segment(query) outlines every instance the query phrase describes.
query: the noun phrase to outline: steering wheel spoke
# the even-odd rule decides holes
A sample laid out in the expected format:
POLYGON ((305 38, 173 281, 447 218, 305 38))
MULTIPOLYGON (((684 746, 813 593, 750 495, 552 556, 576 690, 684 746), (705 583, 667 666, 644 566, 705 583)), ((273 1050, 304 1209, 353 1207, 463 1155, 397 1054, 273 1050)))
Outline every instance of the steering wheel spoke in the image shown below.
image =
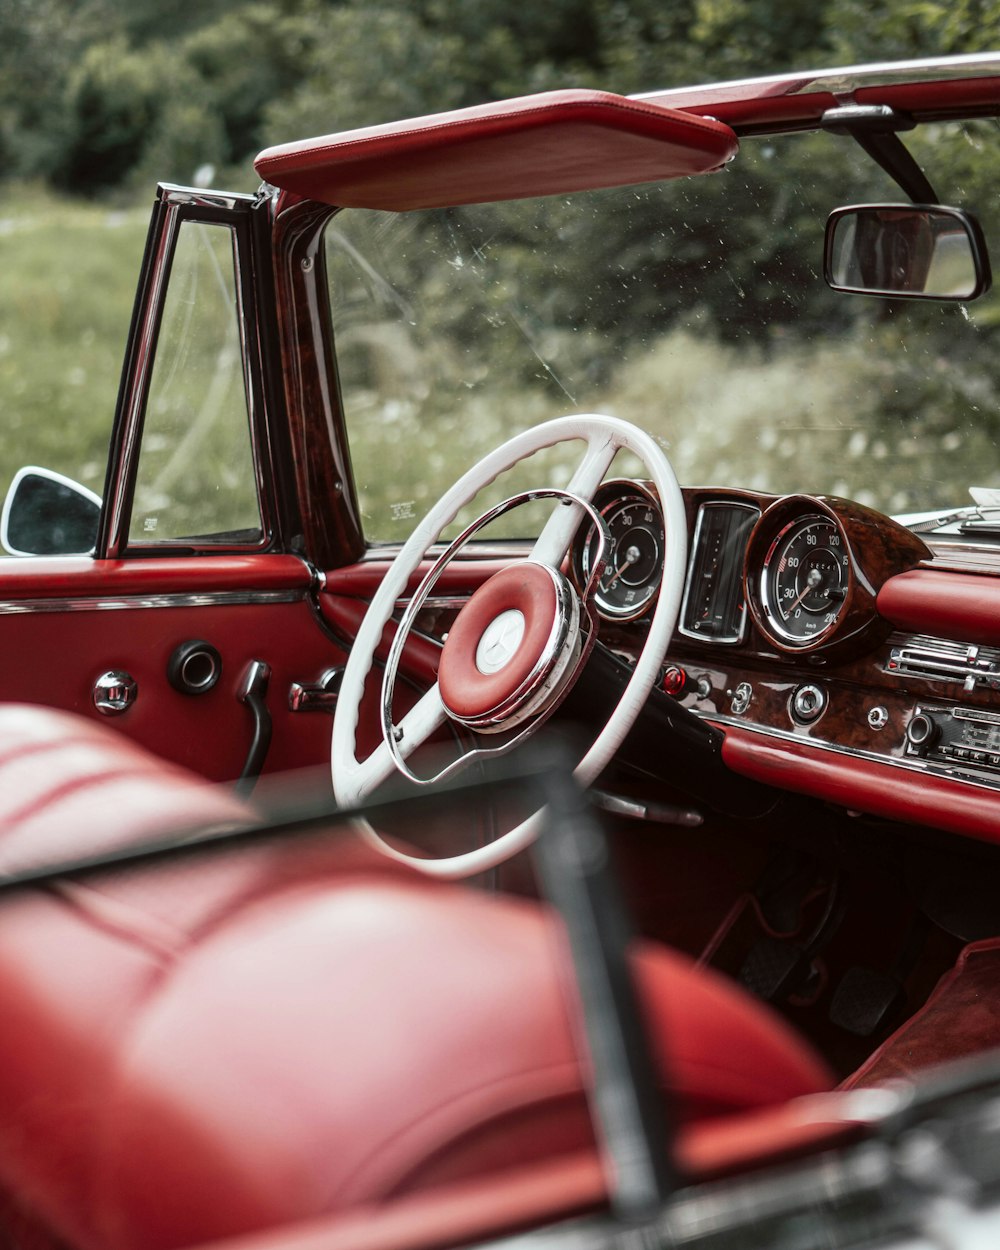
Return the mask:
POLYGON ((354 760, 354 767, 345 769, 348 776, 343 779, 343 789, 338 791, 338 800, 346 805, 358 805, 373 794, 376 789, 398 771, 396 753, 406 759, 430 738, 448 720, 436 681, 392 729, 394 739, 392 747, 384 736, 375 749, 364 761, 354 760))
MULTIPOLYGON (((582 508, 564 500, 553 509, 532 549, 531 558, 554 568, 561 566, 584 515, 582 508)), ((618 450, 618 443, 609 437, 588 440, 585 454, 566 488, 566 493, 590 502, 606 474, 618 450)))

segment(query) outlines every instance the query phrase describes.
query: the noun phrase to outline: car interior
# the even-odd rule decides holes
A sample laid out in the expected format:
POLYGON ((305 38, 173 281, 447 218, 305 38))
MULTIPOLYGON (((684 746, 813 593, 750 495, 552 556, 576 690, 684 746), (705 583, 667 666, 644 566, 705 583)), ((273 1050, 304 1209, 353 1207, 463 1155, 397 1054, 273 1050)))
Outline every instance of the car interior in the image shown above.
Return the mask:
POLYGON ((0 636, 9 654, 68 656, 66 664, 11 672, 0 712, 0 1004, 0 1179, 8 1244, 33 1250, 289 1250, 476 1245, 570 1219, 769 1175, 864 1143, 890 1100, 946 1065, 980 1060, 1000 1045, 1000 527, 987 368, 970 363, 994 327, 986 204, 959 192, 1000 143, 1000 53, 996 58, 764 79, 627 98, 589 89, 554 92, 273 147, 257 157, 258 197, 160 187, 136 302, 104 496, 85 500, 61 474, 27 470, 4 505, 0 636), (594 914, 625 951, 635 999, 595 1008, 557 894, 574 861, 613 880, 625 910, 594 914), (628 1020, 634 1005, 649 1073, 640 1120, 654 1102, 666 1128, 648 1180, 608 1146, 630 1099, 610 1097, 592 1021, 628 1020), (741 223, 738 195, 784 184, 780 221, 752 244, 775 265, 748 295, 733 256, 687 223, 696 206, 741 223), (555 743, 588 806, 559 860, 547 792, 525 781, 555 743), (832 203, 827 182, 792 182, 792 153, 818 157, 850 191, 832 203), (784 226, 801 216, 809 244, 785 275, 784 226), (718 323, 677 275, 723 290, 718 323), (630 247, 643 234, 660 258, 637 263, 630 247), (675 301, 690 319, 652 329, 675 301), (807 380, 829 388, 829 407, 805 394, 807 380), (596 258, 601 231, 614 235, 611 260, 596 258), (669 356, 675 394, 655 381, 669 356), (972 505, 953 495, 977 473, 972 505), (493 328, 497 357, 476 363, 493 328), (175 380, 186 351, 194 381, 175 380))

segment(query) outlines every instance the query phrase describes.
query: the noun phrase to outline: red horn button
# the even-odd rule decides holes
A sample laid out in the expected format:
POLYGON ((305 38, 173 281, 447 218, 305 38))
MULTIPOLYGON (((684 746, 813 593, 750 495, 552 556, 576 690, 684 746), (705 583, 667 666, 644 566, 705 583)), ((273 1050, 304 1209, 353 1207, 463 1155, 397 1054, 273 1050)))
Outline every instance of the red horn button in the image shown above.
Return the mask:
POLYGON ((456 719, 472 724, 501 710, 520 693, 528 696, 538 685, 532 678, 536 671, 546 672, 546 655, 561 624, 559 575, 540 563, 525 562, 513 565, 492 576, 475 592, 456 619, 443 648, 438 671, 439 690, 446 710, 456 719))

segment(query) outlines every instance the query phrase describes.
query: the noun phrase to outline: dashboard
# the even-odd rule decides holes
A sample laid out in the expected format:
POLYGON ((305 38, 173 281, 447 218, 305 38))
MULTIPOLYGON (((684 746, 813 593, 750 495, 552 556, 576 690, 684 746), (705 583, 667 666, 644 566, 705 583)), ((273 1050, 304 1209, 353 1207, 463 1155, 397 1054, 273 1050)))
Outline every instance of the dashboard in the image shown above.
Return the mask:
MULTIPOLYGON (((764 495, 743 491, 684 490, 690 540, 680 619, 661 679, 662 690, 725 732, 723 758, 737 773, 875 815, 1000 842, 1000 646, 1000 561, 1000 557, 978 562, 933 551, 911 531, 859 504, 829 497, 764 495)), ((602 642, 627 660, 638 651, 660 583, 663 517, 646 482, 605 482, 595 502, 611 537, 611 550, 595 598, 602 642)), ((581 529, 572 548, 571 569, 578 582, 592 571, 595 536, 581 529)))

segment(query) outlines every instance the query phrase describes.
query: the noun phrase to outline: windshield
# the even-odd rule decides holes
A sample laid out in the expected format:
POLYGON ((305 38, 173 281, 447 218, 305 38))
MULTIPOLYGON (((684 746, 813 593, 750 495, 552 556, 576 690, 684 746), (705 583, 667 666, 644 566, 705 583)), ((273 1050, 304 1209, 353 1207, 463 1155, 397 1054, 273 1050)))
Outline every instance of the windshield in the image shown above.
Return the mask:
MULTIPOLYGON (((822 278, 823 235, 827 214, 839 205, 869 200, 904 201, 905 195, 848 137, 812 133, 745 140, 739 157, 720 174, 655 185, 430 213, 342 212, 327 227, 327 261, 342 390, 366 532, 371 541, 399 541, 443 490, 482 455, 521 428, 569 412, 609 412, 649 429, 664 442, 681 484, 842 495, 895 515, 968 504, 968 487, 1000 485, 997 405, 1000 359, 991 342, 1000 307, 993 291, 970 305, 881 299, 831 292, 822 278)), ((991 185, 1000 145, 995 120, 929 126, 904 137, 944 202, 978 213, 994 258, 998 256, 991 185)), ((574 456, 562 447, 543 471, 551 485, 562 485, 574 456)), ((511 515, 507 533, 530 532, 520 513, 511 515)), ((490 499, 513 493, 514 483, 499 482, 490 499)), ((525 480, 541 484, 535 462, 525 480)))

